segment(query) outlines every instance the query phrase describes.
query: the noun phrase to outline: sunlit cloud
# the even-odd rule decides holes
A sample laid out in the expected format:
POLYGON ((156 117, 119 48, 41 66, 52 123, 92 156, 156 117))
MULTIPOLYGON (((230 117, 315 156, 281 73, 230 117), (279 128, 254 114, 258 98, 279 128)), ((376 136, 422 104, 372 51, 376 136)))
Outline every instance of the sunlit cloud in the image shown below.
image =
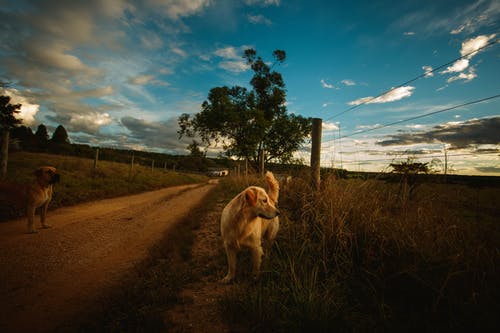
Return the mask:
POLYGON ((412 96, 415 87, 411 86, 404 86, 402 87, 394 88, 388 92, 380 96, 376 97, 365 97, 352 101, 347 104, 351 105, 374 104, 387 103, 397 101, 412 96))

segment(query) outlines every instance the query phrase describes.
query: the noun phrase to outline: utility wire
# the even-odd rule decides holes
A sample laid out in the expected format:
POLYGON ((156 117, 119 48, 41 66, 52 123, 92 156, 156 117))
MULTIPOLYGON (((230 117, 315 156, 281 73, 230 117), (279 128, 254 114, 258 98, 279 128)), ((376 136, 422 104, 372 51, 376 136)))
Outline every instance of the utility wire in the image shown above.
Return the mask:
POLYGON ((370 102, 395 90, 431 74, 462 59, 467 57, 484 49, 499 42, 500 39, 497 39, 475 50, 453 60, 437 67, 431 70, 426 71, 418 76, 401 84, 386 91, 374 97, 369 98, 361 103, 351 107, 337 114, 325 119, 326 120, 330 120, 338 117, 359 107, 370 102))
MULTIPOLYGON (((368 162, 372 162, 391 161, 403 158, 407 158, 406 157, 402 155, 400 156, 395 156, 392 158, 377 159, 363 160, 352 160, 344 161, 344 163, 351 164, 368 162)), ((500 152, 495 152, 497 153, 490 152, 492 153, 469 153, 457 154, 447 155, 449 159, 449 157, 454 157, 473 156, 494 155, 500 154, 500 152)), ((418 159, 425 159, 440 158, 444 156, 442 155, 433 155, 429 156, 420 156, 416 158, 418 159)))
POLYGON ((346 135, 340 136, 340 137, 324 141, 323 143, 336 140, 337 139, 341 139, 346 138, 365 133, 387 127, 413 120, 422 118, 444 112, 471 105, 498 98, 500 97, 500 93, 496 95, 492 96, 473 101, 454 106, 421 115, 412 117, 397 121, 389 123, 384 124, 379 126, 356 132, 346 135))

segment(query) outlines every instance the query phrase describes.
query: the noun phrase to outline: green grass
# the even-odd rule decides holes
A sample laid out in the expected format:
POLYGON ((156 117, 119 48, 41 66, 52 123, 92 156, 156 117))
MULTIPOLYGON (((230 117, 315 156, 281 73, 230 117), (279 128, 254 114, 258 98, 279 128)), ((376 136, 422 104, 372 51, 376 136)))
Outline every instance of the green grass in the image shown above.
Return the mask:
POLYGON ((141 192, 171 186, 203 182, 209 179, 202 175, 181 173, 159 169, 150 170, 151 168, 135 164, 131 172, 130 165, 117 162, 99 161, 95 173, 93 166, 95 162, 91 159, 80 158, 58 155, 20 152, 9 155, 7 180, 22 183, 28 183, 34 180, 33 171, 40 166, 47 165, 56 167, 61 176, 61 182, 55 185, 53 198, 49 209, 76 204, 87 201, 96 200, 141 192))
MULTIPOLYGON (((500 275, 498 271, 498 241, 500 237, 500 227, 497 222, 500 193, 499 188, 472 188, 461 185, 428 184, 420 186, 412 198, 398 194, 398 186, 374 180, 325 180, 321 191, 315 194, 304 180, 296 179, 282 190, 280 201, 281 227, 277 242, 270 257, 263 261, 264 276, 259 283, 238 285, 220 301, 221 311, 234 328, 244 326, 249 331, 267 332, 342 331, 427 331, 492 331, 498 327, 498 307, 500 275)), ((228 183, 228 188, 244 188, 247 184, 228 183)))

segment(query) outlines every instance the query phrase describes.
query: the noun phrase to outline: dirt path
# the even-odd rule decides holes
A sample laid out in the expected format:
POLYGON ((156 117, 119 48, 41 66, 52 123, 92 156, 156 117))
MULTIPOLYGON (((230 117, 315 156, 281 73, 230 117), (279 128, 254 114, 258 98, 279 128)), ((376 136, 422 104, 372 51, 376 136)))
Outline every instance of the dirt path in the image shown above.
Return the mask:
POLYGON ((116 283, 124 273, 145 256, 148 250, 170 227, 203 199, 213 187, 212 185, 196 186, 197 185, 174 187, 142 194, 94 202, 56 210, 48 213, 48 222, 53 225, 53 229, 41 229, 37 235, 26 234, 26 223, 24 219, 12 221, 0 224, 0 332, 31 332, 70 331, 77 328, 78 323, 70 321, 77 315, 92 305, 103 289, 116 283))

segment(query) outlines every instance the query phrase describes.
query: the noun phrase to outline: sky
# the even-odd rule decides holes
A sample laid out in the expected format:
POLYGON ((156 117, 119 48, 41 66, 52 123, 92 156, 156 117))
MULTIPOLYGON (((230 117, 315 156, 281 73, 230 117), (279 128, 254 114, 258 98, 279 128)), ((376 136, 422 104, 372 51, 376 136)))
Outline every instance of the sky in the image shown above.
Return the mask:
MULTIPOLYGON (((326 167, 340 167, 358 171, 387 171, 389 164, 411 156, 421 162, 429 162, 436 172, 443 172, 447 155, 447 173, 487 175, 500 175, 500 0, 389 1, 251 0, 85 0, 22 0, 10 1, 0 0, 0 79, 11 84, 0 92, 11 96, 14 102, 22 104, 20 119, 34 130, 42 123, 52 132, 59 124, 65 127, 72 142, 95 146, 142 150, 186 155, 190 138, 179 139, 177 120, 182 113, 198 113, 211 88, 222 86, 249 86, 252 73, 242 57, 245 48, 254 48, 265 61, 272 61, 273 49, 286 51, 286 62, 275 69, 282 74, 286 87, 288 113, 323 119, 321 164, 326 167)), ((306 142, 294 157, 309 164, 310 143, 306 142)), ((216 155, 221 148, 211 146, 209 154, 216 155)))

